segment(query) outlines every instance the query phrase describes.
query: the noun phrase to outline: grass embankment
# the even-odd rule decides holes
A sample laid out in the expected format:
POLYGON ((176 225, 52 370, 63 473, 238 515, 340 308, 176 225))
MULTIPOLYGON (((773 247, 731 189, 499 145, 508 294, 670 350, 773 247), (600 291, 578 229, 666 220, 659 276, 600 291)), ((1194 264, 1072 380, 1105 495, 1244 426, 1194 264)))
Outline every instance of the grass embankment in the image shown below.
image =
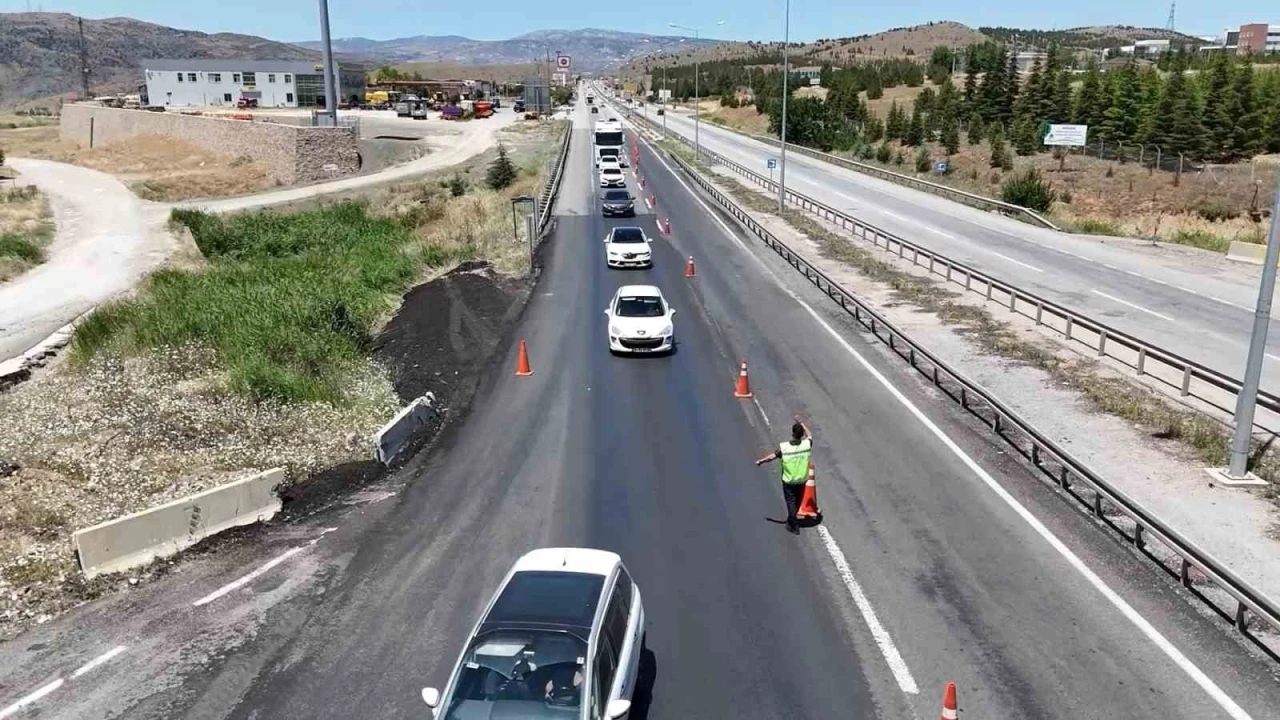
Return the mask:
POLYGON ((366 202, 353 201, 287 215, 262 212, 224 218, 186 210, 173 211, 172 222, 189 230, 209 265, 201 272, 165 269, 150 276, 136 297, 100 308, 77 327, 72 357, 82 364, 106 350, 132 354, 156 348, 202 345, 213 349, 234 390, 262 399, 343 403, 345 375, 365 359, 377 327, 397 305, 403 291, 430 269, 477 257, 491 260, 499 270, 510 273, 520 270, 519 249, 511 240, 508 195, 530 193, 538 185, 538 166, 523 169, 516 183, 500 193, 468 186, 464 179, 396 187, 366 202))
POLYGON ((45 197, 33 185, 0 190, 0 283, 9 280, 43 262, 45 258, 45 248, 54 236, 54 227, 45 197))

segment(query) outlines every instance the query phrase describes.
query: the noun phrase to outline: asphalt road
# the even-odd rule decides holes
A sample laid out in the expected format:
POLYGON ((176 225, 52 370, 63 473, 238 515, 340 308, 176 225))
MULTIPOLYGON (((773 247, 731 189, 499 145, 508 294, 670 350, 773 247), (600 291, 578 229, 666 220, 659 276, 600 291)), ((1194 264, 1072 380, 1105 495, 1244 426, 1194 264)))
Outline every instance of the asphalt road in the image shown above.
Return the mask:
MULTIPOLYGON (((447 430, 425 462, 412 466, 395 498, 322 522, 337 528, 305 553, 202 609, 188 604, 222 582, 173 583, 188 606, 163 620, 119 616, 111 639, 134 648, 101 672, 100 691, 70 687, 48 707, 51 717, 102 717, 94 710, 114 702, 113 718, 427 718, 418 690, 443 683, 477 614, 511 563, 526 550, 554 544, 585 545, 619 551, 644 593, 653 661, 647 682, 653 701, 634 718, 928 718, 937 716, 944 682, 955 679, 966 718, 1189 718, 1272 717, 1280 697, 1277 679, 1168 582, 1070 507, 859 332, 757 245, 725 228, 646 147, 639 166, 659 205, 634 221, 599 218, 589 164, 590 134, 577 130, 541 282, 501 357, 487 370, 467 420, 447 430), (603 309, 618 284, 658 283, 676 308, 677 352, 666 358, 614 358, 607 353, 603 309), (795 412, 804 413, 814 430, 824 525, 794 537, 784 532, 776 466, 757 470, 752 461, 785 434, 795 412), (673 235, 654 242, 654 270, 608 271, 601 241, 609 227, 635 222, 656 236, 655 217, 671 219, 673 235), (732 397, 738 359, 748 359, 757 403, 732 397), (147 638, 188 626, 191 646, 163 652, 147 638), (534 376, 514 378, 514 340, 528 340, 534 376), (697 278, 681 277, 688 255, 697 259, 697 278), (180 667, 160 672, 147 654, 180 667)), ((48 653, 60 636, 54 630, 27 640, 29 652, 48 653)), ((0 647, 0 667, 23 655, 0 647)))
MULTIPOLYGON (((1023 288, 1234 377, 1242 377, 1257 297, 1258 272, 1252 268, 1222 272, 1154 254, 1145 243, 1080 237, 1038 228, 794 153, 787 157, 787 183, 790 188, 1023 288)), ((767 176, 766 159, 778 157, 778 149, 705 121, 699 124, 698 137, 702 146, 767 176)), ((1263 387, 1280 393, 1280 350, 1273 350, 1264 366, 1263 387)), ((694 122, 690 115, 667 112, 667 131, 694 139, 694 122)), ((1280 322, 1272 321, 1268 347, 1280 349, 1280 322)))

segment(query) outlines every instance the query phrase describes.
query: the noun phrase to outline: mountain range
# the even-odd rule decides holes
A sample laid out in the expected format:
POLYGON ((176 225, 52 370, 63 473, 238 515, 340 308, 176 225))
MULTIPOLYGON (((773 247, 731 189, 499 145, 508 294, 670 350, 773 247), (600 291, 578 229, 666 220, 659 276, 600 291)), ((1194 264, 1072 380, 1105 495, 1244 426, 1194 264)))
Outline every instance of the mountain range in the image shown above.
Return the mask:
MULTIPOLYGON (((531 32, 506 40, 478 40, 457 36, 415 36, 382 41, 363 38, 342 38, 332 40, 333 51, 381 62, 433 62, 475 64, 517 64, 545 58, 547 53, 571 56, 576 71, 597 71, 615 68, 635 56, 683 46, 716 44, 718 40, 675 37, 595 29, 575 30, 543 30, 531 32)), ((298 47, 312 50, 321 50, 320 41, 295 42, 298 47)))

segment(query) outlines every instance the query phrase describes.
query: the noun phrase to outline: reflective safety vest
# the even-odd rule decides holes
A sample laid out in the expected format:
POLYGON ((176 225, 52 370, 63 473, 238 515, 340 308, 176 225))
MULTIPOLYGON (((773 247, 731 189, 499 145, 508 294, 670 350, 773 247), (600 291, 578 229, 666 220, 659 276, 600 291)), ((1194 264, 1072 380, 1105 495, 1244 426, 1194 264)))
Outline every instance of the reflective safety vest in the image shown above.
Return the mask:
POLYGON ((782 483, 787 484, 802 484, 806 482, 808 467, 811 455, 811 440, 806 437, 797 444, 785 442, 780 445, 782 472, 782 483))

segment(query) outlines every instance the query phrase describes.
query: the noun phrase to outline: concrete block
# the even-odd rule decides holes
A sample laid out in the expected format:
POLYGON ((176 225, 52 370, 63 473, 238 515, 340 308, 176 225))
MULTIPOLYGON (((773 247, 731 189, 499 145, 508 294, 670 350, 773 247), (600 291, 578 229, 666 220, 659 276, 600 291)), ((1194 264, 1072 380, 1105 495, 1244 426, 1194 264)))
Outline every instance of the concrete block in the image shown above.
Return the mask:
POLYGON ((1236 241, 1231 241, 1226 259, 1239 262, 1243 262, 1257 265, 1261 265, 1265 262, 1266 245, 1260 244, 1236 241))
POLYGON ((270 519, 280 510, 281 502, 276 491, 285 478, 284 470, 276 468, 152 508, 75 532, 72 538, 82 571, 87 578, 144 565, 155 559, 173 555, 205 538, 228 529, 270 519))
POLYGON ((433 407, 434 395, 429 392, 427 394, 414 400, 378 431, 374 437, 376 444, 376 459, 388 466, 396 456, 409 442, 414 434, 434 418, 436 413, 433 407))

